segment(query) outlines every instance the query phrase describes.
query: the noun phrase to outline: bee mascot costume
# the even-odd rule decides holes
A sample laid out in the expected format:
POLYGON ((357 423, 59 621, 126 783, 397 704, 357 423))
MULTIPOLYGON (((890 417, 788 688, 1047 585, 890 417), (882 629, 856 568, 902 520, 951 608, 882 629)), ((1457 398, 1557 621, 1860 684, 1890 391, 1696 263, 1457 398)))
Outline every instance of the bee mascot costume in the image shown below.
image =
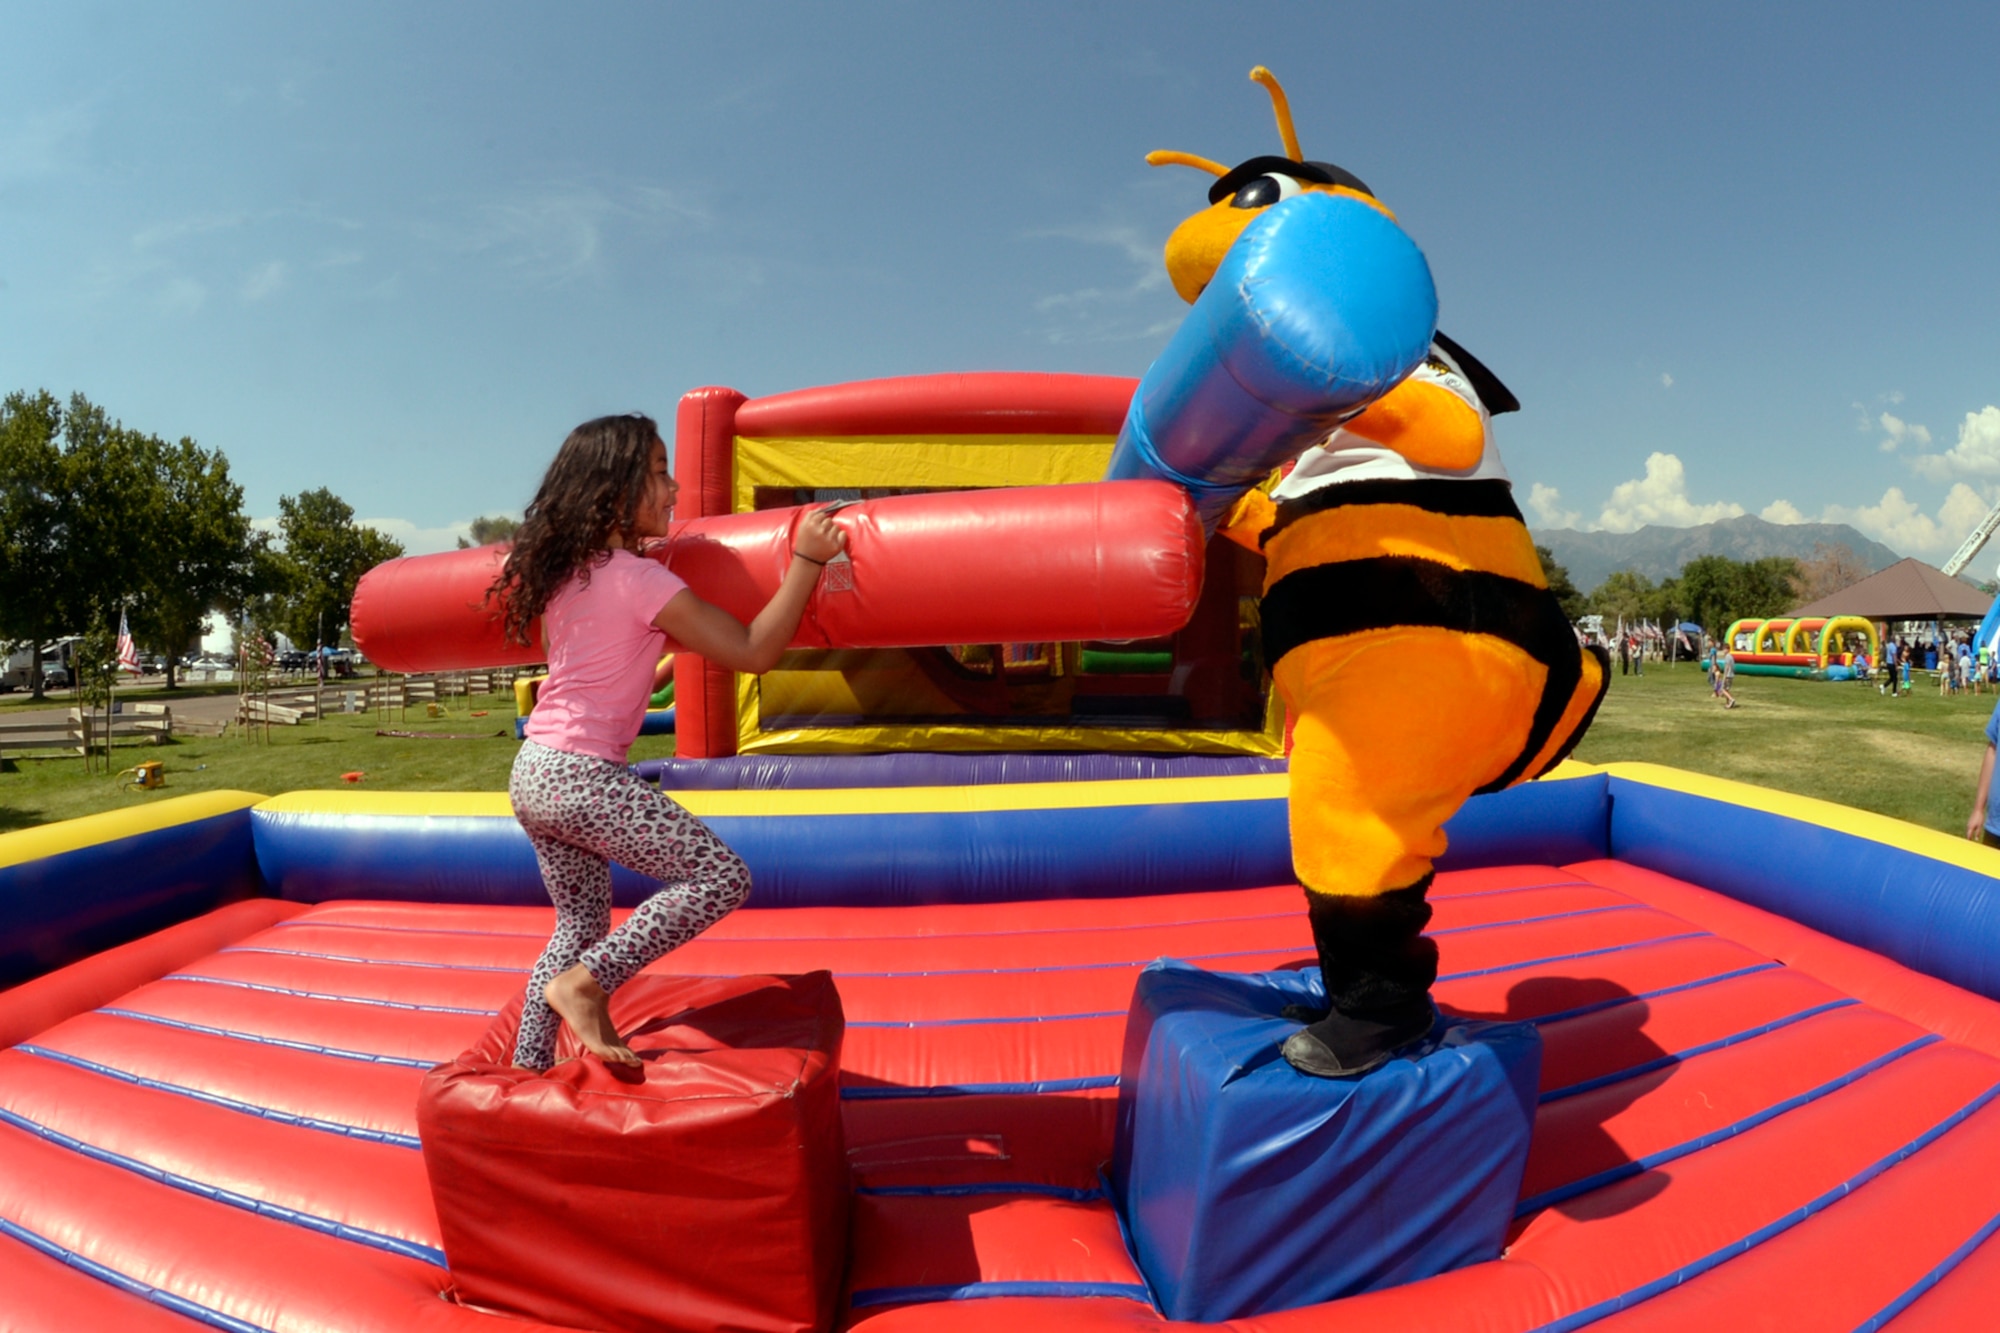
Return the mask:
POLYGON ((1216 176, 1207 208, 1183 221, 1166 244, 1167 271, 1191 313, 1139 386, 1107 475, 1165 477, 1186 486, 1210 526, 1267 557, 1261 618, 1265 655, 1293 722, 1289 811, 1293 864, 1306 895, 1328 1006, 1285 1042, 1283 1056, 1304 1073, 1332 1077, 1363 1074, 1431 1031, 1438 949, 1425 935, 1434 861, 1445 849, 1444 824, 1468 798, 1541 775, 1580 740, 1609 682, 1603 650, 1583 648, 1552 595, 1490 435, 1490 417, 1519 405, 1493 373, 1435 329, 1436 300, 1426 261, 1365 183, 1340 167, 1303 159, 1281 86, 1262 66, 1250 75, 1270 92, 1286 156, 1258 156, 1232 169, 1186 153, 1153 152, 1148 162, 1192 166, 1216 176), (1292 458, 1297 464, 1272 487, 1267 478, 1292 458))

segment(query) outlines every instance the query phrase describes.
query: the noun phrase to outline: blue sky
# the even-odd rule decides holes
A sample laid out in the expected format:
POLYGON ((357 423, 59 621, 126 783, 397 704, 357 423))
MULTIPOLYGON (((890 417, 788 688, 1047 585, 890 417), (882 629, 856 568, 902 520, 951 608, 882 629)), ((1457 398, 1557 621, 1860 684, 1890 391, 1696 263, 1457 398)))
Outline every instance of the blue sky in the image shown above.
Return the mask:
POLYGON ((1446 328, 1492 366, 1525 402, 1499 434, 1522 503, 1539 523, 1618 528, 1748 514, 1848 521, 1904 553, 1942 560, 2000 490, 2000 98, 1991 75, 2000 19, 1981 7, 1191 5, 107 5, 9 6, 0 53, 0 389, 81 390, 132 426, 223 449, 260 518, 285 494, 326 485, 415 550, 444 548, 474 515, 518 511, 567 428, 589 415, 640 408, 668 420, 681 391, 720 382, 756 395, 838 380, 976 368, 1140 374, 1182 315, 1158 258, 1171 226, 1202 203, 1205 176, 1143 165, 1148 148, 1178 148, 1230 162, 1279 149, 1266 98, 1245 76, 1260 61, 1286 81, 1306 151, 1365 177, 1430 256, 1446 328))

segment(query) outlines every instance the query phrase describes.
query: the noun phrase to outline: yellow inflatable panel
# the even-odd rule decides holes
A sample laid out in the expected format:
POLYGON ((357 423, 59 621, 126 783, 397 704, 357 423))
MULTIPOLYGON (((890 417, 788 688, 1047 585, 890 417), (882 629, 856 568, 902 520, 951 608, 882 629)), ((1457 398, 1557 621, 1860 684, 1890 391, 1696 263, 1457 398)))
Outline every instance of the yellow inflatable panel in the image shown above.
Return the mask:
POLYGON ((995 434, 981 435, 802 438, 735 438, 732 507, 736 513, 754 510, 757 487, 828 488, 910 487, 923 488, 1031 486, 1097 481, 1102 477, 1116 439, 1112 436, 995 434))
MULTIPOLYGON (((1210 777, 1009 784, 957 787, 720 791, 673 791, 673 798, 697 816, 774 816, 959 812, 1076 808, 1285 799, 1288 780, 1284 773, 1210 777)), ((354 792, 329 790, 292 792, 262 801, 257 808, 271 813, 331 815, 345 817, 513 817, 505 792, 354 792)))
POLYGON ((152 801, 127 809, 100 813, 0 835, 0 867, 15 865, 91 846, 98 845, 259 805, 268 798, 259 794, 233 790, 216 790, 152 801))

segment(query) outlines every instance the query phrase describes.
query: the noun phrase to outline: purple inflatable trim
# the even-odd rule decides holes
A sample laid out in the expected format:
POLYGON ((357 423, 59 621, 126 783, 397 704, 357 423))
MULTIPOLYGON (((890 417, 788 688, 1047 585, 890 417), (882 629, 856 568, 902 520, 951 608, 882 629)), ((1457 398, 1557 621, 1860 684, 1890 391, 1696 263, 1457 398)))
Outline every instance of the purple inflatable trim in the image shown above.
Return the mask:
POLYGON ((751 790, 821 788, 935 786, 1213 776, 1286 772, 1285 760, 1245 756, 1199 756, 1049 752, 978 754, 906 753, 857 755, 760 755, 699 759, 642 760, 632 766, 641 776, 670 790, 751 790))

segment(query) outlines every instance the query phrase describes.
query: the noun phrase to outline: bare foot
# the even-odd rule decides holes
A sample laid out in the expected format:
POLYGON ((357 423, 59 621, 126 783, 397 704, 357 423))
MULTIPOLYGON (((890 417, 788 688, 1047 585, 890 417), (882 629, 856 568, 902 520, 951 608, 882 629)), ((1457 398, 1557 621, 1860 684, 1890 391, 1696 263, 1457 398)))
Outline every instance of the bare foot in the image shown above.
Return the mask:
POLYGON ((545 988, 544 999, 564 1021, 587 1050, 607 1063, 633 1065, 641 1064, 640 1058, 628 1047, 611 1022, 608 1010, 608 996, 584 965, 578 964, 552 980, 545 988))

